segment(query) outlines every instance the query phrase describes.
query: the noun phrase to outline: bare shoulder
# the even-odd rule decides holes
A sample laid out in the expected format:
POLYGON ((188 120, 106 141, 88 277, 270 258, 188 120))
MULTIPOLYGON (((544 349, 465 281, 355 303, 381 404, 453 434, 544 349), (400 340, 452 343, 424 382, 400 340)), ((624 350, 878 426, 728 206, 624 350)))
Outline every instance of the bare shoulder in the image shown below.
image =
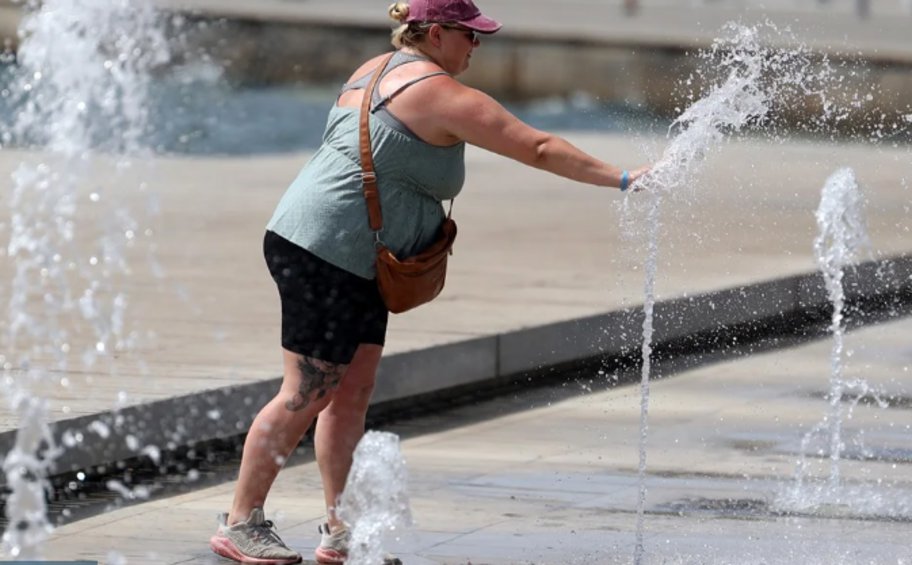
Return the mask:
POLYGON ((447 81, 440 81, 435 92, 435 111, 445 118, 452 122, 470 122, 481 123, 488 122, 496 116, 504 117, 506 110, 493 97, 482 91, 464 84, 454 79, 447 81))
MULTIPOLYGON (((431 76, 415 85, 413 92, 428 109, 432 109, 437 112, 457 112, 478 103, 480 99, 486 97, 481 91, 463 84, 455 78, 447 74, 431 76)), ((430 72, 434 69, 426 69, 430 72)))

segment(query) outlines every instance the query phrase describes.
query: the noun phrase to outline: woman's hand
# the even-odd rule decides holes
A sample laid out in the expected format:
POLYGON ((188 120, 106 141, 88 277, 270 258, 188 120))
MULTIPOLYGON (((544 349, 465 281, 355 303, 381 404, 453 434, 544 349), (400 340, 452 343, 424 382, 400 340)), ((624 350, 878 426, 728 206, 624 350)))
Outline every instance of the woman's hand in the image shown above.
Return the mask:
POLYGON ((647 165, 628 171, 628 190, 633 190, 635 193, 643 189, 637 181, 647 174, 652 169, 651 165, 647 165))

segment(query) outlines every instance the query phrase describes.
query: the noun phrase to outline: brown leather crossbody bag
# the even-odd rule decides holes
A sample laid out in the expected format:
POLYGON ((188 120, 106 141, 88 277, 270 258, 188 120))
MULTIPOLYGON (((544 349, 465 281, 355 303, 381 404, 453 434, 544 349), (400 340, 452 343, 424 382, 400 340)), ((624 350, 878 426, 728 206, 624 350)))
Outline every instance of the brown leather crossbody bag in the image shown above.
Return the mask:
POLYGON ((395 254, 384 245, 380 237, 383 223, 376 175, 374 169, 369 131, 369 119, 371 95, 380 76, 394 54, 390 54, 383 59, 364 92, 360 113, 359 133, 363 191, 367 206, 369 224, 375 235, 376 253, 376 278, 381 296, 388 310, 393 313, 401 313, 433 300, 444 287, 448 257, 451 253, 457 230, 451 215, 452 207, 441 227, 438 239, 426 249, 417 255, 400 260, 395 254))

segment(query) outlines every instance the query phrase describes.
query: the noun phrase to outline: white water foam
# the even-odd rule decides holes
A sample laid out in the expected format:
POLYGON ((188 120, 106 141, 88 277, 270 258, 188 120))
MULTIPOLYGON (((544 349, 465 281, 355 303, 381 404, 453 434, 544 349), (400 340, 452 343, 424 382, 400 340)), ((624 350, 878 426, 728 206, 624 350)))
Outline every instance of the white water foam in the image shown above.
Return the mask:
POLYGON ((348 476, 345 489, 340 499, 337 513, 350 529, 352 537, 347 564, 352 565, 376 565, 383 562, 385 543, 389 536, 401 533, 412 524, 411 512, 408 494, 408 478, 405 462, 400 452, 398 437, 392 433, 369 431, 362 438, 355 450, 351 469, 348 476))
POLYGON ((855 262, 862 250, 870 247, 863 219, 864 200, 854 172, 851 168, 843 168, 833 173, 827 180, 822 191, 820 203, 815 215, 820 233, 813 243, 817 262, 823 276, 829 299, 833 306, 830 329, 833 339, 830 363, 829 421, 830 433, 831 487, 837 487, 840 479, 839 464, 841 450, 842 404, 845 385, 843 374, 844 337, 845 327, 843 316, 845 297, 843 282, 845 270, 855 262))
MULTIPOLYGON (((706 157, 731 134, 755 126, 762 126, 778 108, 808 96, 823 97, 823 87, 830 75, 829 67, 814 63, 807 49, 780 50, 765 46, 762 36, 766 33, 780 34, 772 25, 752 27, 729 23, 710 51, 702 55, 709 68, 718 73, 718 79, 705 95, 693 102, 673 123, 670 130, 675 136, 650 172, 637 183, 637 188, 646 192, 646 198, 625 199, 625 226, 629 232, 634 225, 646 225, 645 289, 642 352, 640 435, 639 458, 639 489, 634 562, 640 564, 644 555, 644 519, 647 490, 645 481, 646 469, 646 446, 648 434, 649 385, 651 365, 655 295, 662 201, 668 195, 679 197, 687 186, 697 186, 693 181, 706 157), (633 220, 633 210, 638 207, 646 209, 644 222, 633 220)), ((823 104, 830 111, 834 111, 833 105, 823 104)))
POLYGON ((862 399, 869 398, 882 408, 888 408, 887 393, 860 378, 847 379, 844 373, 845 342, 845 300, 844 273, 871 249, 871 245, 866 233, 864 217, 864 198, 854 171, 850 168, 843 168, 834 172, 827 180, 822 190, 820 203, 815 214, 819 231, 814 243, 814 251, 832 307, 830 331, 833 336, 830 359, 828 407, 826 416, 802 438, 800 456, 793 482, 778 494, 775 505, 779 510, 791 513, 844 514, 872 518, 897 520, 912 517, 912 501, 889 491, 885 484, 847 484, 842 480, 840 468, 841 456, 846 447, 843 435, 843 422, 852 416, 852 412, 862 399), (809 454, 829 458, 829 475, 825 481, 812 475, 808 459, 809 454))
POLYGON ((46 423, 47 406, 44 400, 19 392, 9 400, 21 422, 17 433, 15 445, 3 459, 2 466, 10 493, 6 503, 9 525, 3 533, 3 545, 12 558, 31 559, 38 557, 37 547, 49 536, 53 529, 47 518, 46 492, 47 484, 43 479, 48 473, 55 458, 60 452, 46 423))
POLYGON ((45 0, 29 2, 19 30, 22 40, 17 53, 18 66, 10 94, 18 111, 11 127, 17 138, 31 142, 30 152, 14 172, 7 200, 9 222, 0 226, 9 239, 4 251, 14 271, 11 283, 2 289, 8 304, 3 342, 3 386, 11 406, 20 416, 16 446, 3 463, 12 492, 5 514, 13 526, 3 535, 4 551, 20 557, 38 558, 40 544, 50 530, 42 498, 57 449, 47 423, 47 403, 36 396, 54 386, 70 386, 69 379, 51 379, 49 371, 65 371, 74 357, 87 367, 131 345, 125 315, 128 297, 116 287, 116 278, 130 273, 123 253, 144 233, 123 200, 122 191, 103 186, 83 186, 95 163, 94 152, 100 149, 118 156, 106 159, 104 177, 129 186, 121 174, 129 168, 129 157, 141 152, 141 138, 148 126, 147 95, 152 69, 168 60, 168 48, 155 11, 143 0, 45 0))

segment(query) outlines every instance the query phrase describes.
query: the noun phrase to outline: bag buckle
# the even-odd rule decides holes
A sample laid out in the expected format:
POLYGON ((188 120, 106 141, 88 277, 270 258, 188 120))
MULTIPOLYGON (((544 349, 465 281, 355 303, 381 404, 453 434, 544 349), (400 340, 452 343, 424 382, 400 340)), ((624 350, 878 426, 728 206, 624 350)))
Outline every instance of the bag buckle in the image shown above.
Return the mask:
POLYGON ((362 171, 361 175, 362 183, 376 183, 377 177, 375 173, 371 171, 370 172, 362 171))

